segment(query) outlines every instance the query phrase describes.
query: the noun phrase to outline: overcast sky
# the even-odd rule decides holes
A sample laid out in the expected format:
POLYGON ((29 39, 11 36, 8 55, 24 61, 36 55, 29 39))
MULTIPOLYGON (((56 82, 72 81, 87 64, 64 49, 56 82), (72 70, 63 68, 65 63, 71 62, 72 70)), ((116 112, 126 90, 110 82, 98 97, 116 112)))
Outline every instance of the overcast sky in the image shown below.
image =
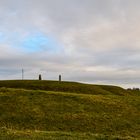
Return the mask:
POLYGON ((0 0, 0 79, 21 79, 21 69, 24 68, 25 76, 26 79, 37 79, 39 74, 42 74, 43 79, 58 79, 58 75, 62 73, 62 79, 64 80, 77 81, 96 84, 108 84, 119 85, 125 87, 140 87, 140 0, 0 0))

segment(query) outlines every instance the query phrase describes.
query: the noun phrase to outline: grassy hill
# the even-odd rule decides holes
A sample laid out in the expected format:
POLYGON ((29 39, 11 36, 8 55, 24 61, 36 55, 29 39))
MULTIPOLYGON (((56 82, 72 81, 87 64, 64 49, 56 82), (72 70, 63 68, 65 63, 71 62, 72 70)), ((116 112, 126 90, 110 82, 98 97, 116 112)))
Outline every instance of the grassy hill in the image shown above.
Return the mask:
POLYGON ((30 139, 45 140, 43 139, 52 140, 89 140, 100 139, 105 140, 110 139, 114 140, 135 139, 140 139, 140 93, 135 94, 129 93, 125 90, 119 87, 112 86, 90 85, 71 82, 61 82, 61 83, 54 81, 0 81, 0 139, 5 140, 10 139, 19 139, 23 140, 30 139))
POLYGON ((90 94, 102 94, 106 95, 110 94, 110 95, 114 94, 118 95, 122 95, 126 94, 126 90, 123 89, 123 88, 115 86, 99 85, 84 84, 75 82, 65 82, 51 81, 41 80, 43 81, 35 80, 10 80, 8 81, 0 81, 0 87, 16 88, 20 88, 36 90, 54 91, 77 93, 90 94))

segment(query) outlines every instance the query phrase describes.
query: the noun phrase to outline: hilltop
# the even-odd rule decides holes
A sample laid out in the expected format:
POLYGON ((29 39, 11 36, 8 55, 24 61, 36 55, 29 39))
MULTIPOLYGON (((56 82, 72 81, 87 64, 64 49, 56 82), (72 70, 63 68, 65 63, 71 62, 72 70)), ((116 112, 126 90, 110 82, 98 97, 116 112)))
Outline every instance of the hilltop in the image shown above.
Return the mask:
POLYGON ((36 90, 54 91, 65 92, 78 93, 87 94, 91 94, 96 95, 94 94, 110 95, 114 94, 119 95, 124 95, 128 92, 126 90, 120 87, 116 86, 104 85, 100 85, 86 84, 75 82, 66 82, 68 81, 61 82, 57 81, 41 80, 10 80, 6 81, 0 81, 0 87, 17 88, 29 89, 36 90))

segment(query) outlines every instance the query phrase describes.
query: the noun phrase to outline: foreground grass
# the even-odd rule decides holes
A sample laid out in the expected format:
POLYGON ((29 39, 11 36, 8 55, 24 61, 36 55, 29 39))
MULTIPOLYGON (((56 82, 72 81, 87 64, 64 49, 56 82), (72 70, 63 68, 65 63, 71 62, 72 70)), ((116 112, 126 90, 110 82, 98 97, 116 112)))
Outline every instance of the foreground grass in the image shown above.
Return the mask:
POLYGON ((3 127, 0 131, 1 132, 0 134, 0 138, 3 140, 137 140, 136 138, 128 137, 130 136, 125 137, 117 136, 111 136, 99 134, 85 133, 78 133, 70 132, 54 131, 56 132, 52 131, 32 131, 28 130, 24 131, 11 130, 10 129, 8 130, 4 128, 3 127))
POLYGON ((101 95, 81 94, 60 92, 46 91, 34 90, 16 89, 0 88, 0 119, 1 133, 0 137, 4 138, 13 135, 14 139, 18 138, 18 133, 21 140, 24 135, 26 139, 26 133, 23 132, 30 129, 30 135, 32 139, 38 137, 42 139, 49 136, 53 139, 57 138, 64 139, 68 138, 71 139, 83 139, 94 139, 92 138, 108 139, 111 135, 110 139, 114 139, 118 137, 119 139, 123 138, 132 138, 136 139, 140 138, 140 94, 133 94, 135 95, 128 94, 124 96, 116 95, 101 95), (3 136, 3 127, 7 135, 3 136), (36 129, 40 132, 35 132, 36 129), (68 133, 62 133, 66 131, 68 133))

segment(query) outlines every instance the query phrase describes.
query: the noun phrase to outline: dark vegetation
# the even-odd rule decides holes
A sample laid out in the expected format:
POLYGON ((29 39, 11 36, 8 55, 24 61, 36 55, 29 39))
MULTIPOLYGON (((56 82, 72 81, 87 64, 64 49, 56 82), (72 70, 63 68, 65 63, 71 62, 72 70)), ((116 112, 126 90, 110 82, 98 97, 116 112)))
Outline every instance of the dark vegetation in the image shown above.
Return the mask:
POLYGON ((45 140, 43 139, 56 140, 67 140, 82 140, 95 140, 93 139, 101 140, 105 140, 109 139, 116 140, 140 139, 140 91, 129 91, 119 87, 113 86, 93 85, 83 84, 71 82, 43 81, 0 81, 0 139, 6 140, 9 139, 19 139, 23 140, 30 139, 45 140))

